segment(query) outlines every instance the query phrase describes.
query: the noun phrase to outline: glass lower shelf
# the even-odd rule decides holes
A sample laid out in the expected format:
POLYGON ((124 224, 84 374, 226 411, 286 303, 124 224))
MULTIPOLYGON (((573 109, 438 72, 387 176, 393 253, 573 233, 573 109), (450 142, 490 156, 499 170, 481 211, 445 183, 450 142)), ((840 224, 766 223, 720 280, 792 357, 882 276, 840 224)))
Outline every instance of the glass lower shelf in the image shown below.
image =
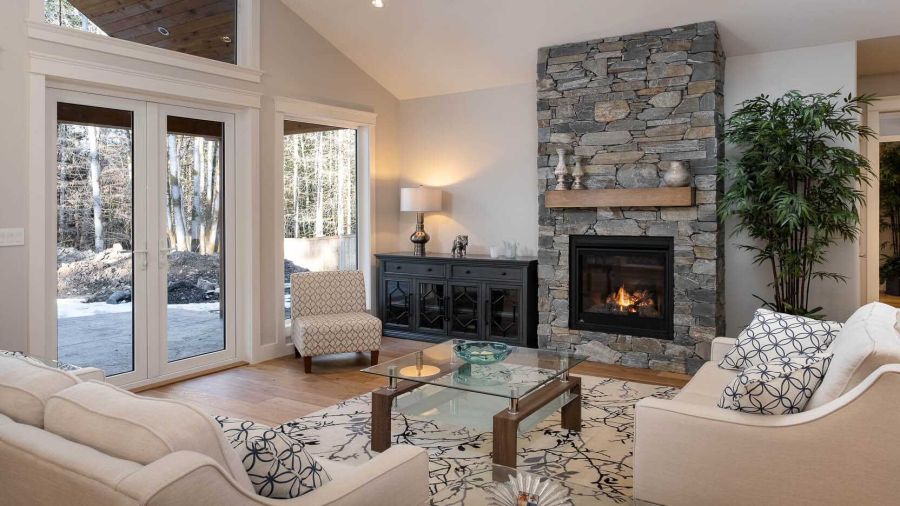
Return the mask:
MULTIPOLYGON (((433 420, 450 425, 473 428, 487 432, 493 430, 493 416, 505 409, 509 409, 509 401, 500 397, 453 389, 432 385, 423 385, 414 390, 395 399, 394 404, 395 410, 409 417, 433 420)), ((573 396, 569 393, 564 393, 556 398, 521 422, 519 426, 519 434, 524 433, 532 429, 555 412, 559 411, 573 396)))

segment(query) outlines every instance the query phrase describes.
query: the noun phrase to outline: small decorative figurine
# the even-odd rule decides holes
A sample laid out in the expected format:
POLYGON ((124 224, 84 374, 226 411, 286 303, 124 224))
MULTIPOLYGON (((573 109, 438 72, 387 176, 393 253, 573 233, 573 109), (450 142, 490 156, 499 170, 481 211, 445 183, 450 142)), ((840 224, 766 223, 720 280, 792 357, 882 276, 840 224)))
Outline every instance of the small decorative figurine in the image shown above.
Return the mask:
POLYGON ((453 243, 451 252, 453 257, 466 257, 466 250, 468 243, 468 235, 457 235, 453 243))
POLYGON ((565 149, 558 147, 557 152, 559 160, 554 173, 557 179, 557 183, 554 189, 557 190, 566 190, 566 179, 568 174, 565 162, 565 149))
POLYGON ((582 190, 586 188, 582 182, 582 179, 584 175, 584 171, 581 164, 581 156, 575 156, 575 165, 573 170, 572 175, 574 179, 573 183, 571 187, 572 190, 582 190))

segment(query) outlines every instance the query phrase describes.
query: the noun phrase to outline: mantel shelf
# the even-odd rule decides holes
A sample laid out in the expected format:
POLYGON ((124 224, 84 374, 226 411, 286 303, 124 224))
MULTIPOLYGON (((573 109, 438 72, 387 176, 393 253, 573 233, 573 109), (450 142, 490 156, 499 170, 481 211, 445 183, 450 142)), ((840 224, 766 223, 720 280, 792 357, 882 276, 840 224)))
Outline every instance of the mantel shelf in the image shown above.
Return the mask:
POLYGON ((685 207, 695 205, 695 187, 659 187, 658 188, 612 189, 598 189, 547 191, 544 195, 546 208, 580 208, 603 207, 685 207))

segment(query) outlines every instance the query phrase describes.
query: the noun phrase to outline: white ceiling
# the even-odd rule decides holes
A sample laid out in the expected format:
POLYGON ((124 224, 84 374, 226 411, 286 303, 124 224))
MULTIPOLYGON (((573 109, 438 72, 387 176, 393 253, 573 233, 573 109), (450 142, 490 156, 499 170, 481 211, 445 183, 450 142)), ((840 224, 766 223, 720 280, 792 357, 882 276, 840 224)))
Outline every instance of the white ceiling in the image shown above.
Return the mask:
POLYGON ((894 35, 899 33, 900 0, 469 0, 384 0, 385 8, 375 9, 369 0, 282 0, 322 35, 399 99, 407 99, 533 82, 538 47, 637 32, 707 20, 717 20, 727 55, 732 56, 894 35))

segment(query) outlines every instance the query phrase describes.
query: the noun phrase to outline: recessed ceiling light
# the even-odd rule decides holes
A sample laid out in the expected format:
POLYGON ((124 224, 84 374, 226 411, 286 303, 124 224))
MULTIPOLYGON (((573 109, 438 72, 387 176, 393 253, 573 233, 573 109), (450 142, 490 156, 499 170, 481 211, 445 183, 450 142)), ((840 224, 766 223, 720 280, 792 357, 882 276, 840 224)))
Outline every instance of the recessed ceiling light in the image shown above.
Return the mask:
POLYGON ((164 27, 163 26, 159 26, 157 29, 160 34, 164 36, 169 36, 170 34, 170 32, 164 27))
POLYGON ((226 35, 221 37, 222 42, 227 43, 231 43, 232 41, 231 37, 226 35))
POLYGON ((385 6, 384 5, 383 0, 372 0, 372 5, 377 8, 381 8, 385 6))

